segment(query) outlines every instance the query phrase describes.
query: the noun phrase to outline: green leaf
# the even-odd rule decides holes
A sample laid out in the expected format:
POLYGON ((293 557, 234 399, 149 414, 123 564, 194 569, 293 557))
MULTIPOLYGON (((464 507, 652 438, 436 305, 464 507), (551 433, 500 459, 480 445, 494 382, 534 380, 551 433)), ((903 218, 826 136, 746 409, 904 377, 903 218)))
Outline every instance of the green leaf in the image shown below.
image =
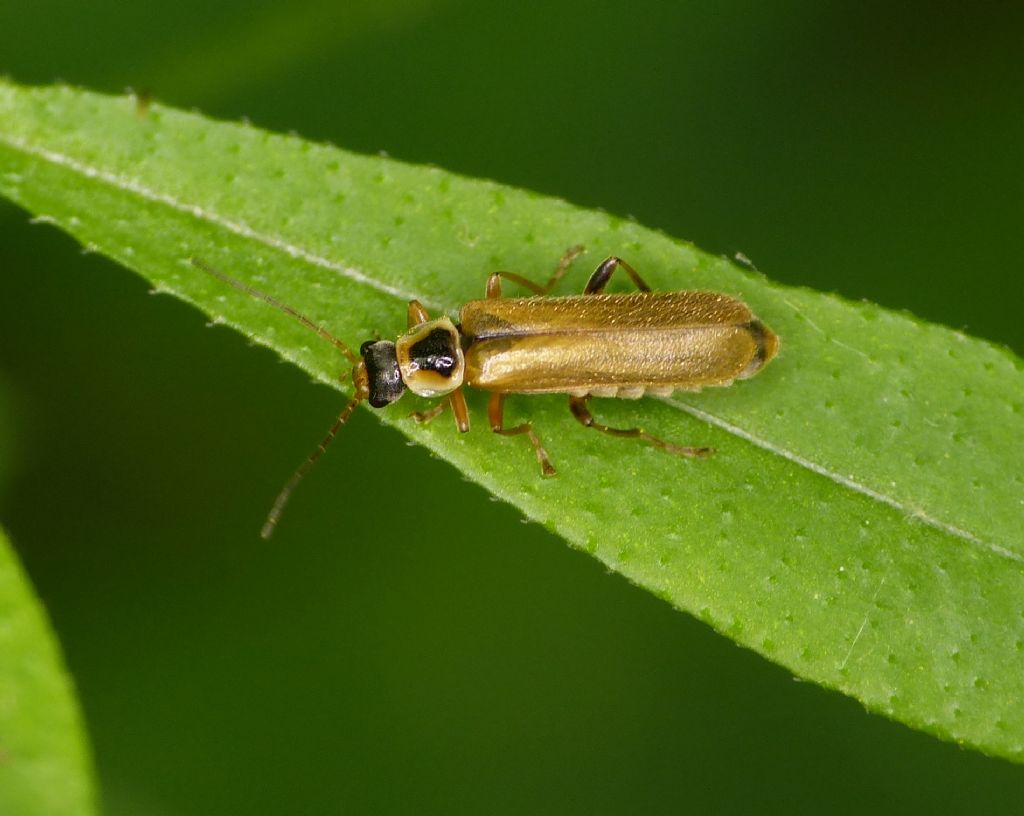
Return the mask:
MULTIPOLYGON (((406 418, 414 400, 376 414, 521 510, 636 583, 807 679, 851 694, 870 708, 917 728, 1018 761, 1024 759, 1024 546, 1018 529, 1023 502, 1020 441, 1024 436, 1024 378, 1020 359, 983 341, 868 304, 771 283, 728 261, 614 216, 484 181, 345 151, 157 106, 140 116, 130 98, 111 98, 64 88, 24 89, 4 84, 0 88, 0 192, 103 253, 297 364, 320 380, 348 389, 346 363, 336 350, 281 313, 226 286, 188 264, 193 255, 278 297, 353 345, 374 334, 395 335, 405 324, 405 301, 416 296, 431 310, 455 313, 462 302, 481 296, 487 272, 504 268, 543 280, 568 245, 584 243, 590 267, 609 254, 625 256, 656 289, 711 288, 740 297, 783 338, 781 355, 755 378, 730 387, 654 401, 596 400, 594 414, 612 426, 644 425, 653 434, 683 444, 714 445, 719 453, 707 461, 682 460, 637 443, 585 431, 567 414, 564 397, 512 398, 506 407, 509 421, 532 420, 560 475, 543 480, 525 440, 497 438, 486 431, 482 394, 469 395, 475 431, 457 435, 446 418, 420 428, 406 418)), ((586 272, 572 269, 559 292, 580 291, 586 272)))
POLYGON ((95 812, 92 768, 82 724, 69 677, 63 666, 55 638, 4 533, 0 529, 0 814, 84 816, 95 812))

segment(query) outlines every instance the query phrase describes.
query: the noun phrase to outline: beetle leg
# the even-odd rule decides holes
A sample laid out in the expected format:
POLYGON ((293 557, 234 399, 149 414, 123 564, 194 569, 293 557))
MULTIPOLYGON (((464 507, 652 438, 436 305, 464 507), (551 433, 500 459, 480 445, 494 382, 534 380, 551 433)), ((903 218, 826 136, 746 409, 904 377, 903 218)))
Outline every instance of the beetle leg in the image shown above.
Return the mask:
POLYGON ((511 428, 504 427, 503 414, 504 393, 493 393, 490 399, 488 407, 488 416, 493 432, 506 436, 526 434, 534 450, 544 476, 553 476, 556 472, 546 452, 532 428, 532 424, 527 422, 511 428))
POLYGON ((590 395, 583 397, 570 396, 570 409, 574 417, 584 426, 613 436, 639 438, 660 449, 673 454, 695 458, 705 457, 713 453, 715 449, 708 447, 699 447, 681 446, 666 442, 647 433, 640 428, 624 429, 613 428, 597 422, 586 405, 590 395))
POLYGON ((542 286, 515 273, 502 271, 494 272, 489 276, 486 287, 486 296, 489 300, 502 297, 501 284, 502 278, 518 284, 538 295, 546 295, 561 278, 571 264, 584 250, 583 245, 576 245, 569 249, 560 260, 548 282, 542 286))
POLYGON ((416 411, 409 414, 409 417, 419 424, 424 424, 430 422, 442 413, 449 405, 449 400, 445 400, 422 411, 416 411))
POLYGON ((470 427, 467 405, 461 387, 450 394, 448 398, 422 411, 410 412, 409 417, 419 424, 424 424, 430 422, 446 410, 449 406, 452 408, 456 424, 459 431, 464 433, 469 431, 470 427))
POLYGON ((651 288, 643 280, 632 266, 618 257, 613 256, 608 258, 598 266, 585 287, 584 294, 597 294, 602 292, 616 269, 620 266, 624 268, 638 289, 643 292, 650 292, 651 288))
POLYGON ((407 327, 411 329, 429 320, 429 316, 424 306, 417 300, 411 300, 408 305, 408 310, 407 327))
POLYGON ((454 390, 448 397, 448 402, 452 408, 458 430, 463 433, 468 432, 470 428, 468 409, 463 392, 461 387, 454 390))

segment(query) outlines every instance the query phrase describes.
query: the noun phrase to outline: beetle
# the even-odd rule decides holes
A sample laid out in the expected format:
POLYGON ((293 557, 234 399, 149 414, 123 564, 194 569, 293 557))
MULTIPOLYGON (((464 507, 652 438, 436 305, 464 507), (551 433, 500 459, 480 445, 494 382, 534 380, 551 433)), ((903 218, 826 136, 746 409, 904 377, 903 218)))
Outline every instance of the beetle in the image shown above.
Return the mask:
POLYGON ((635 399, 647 394, 665 396, 676 390, 696 391, 706 386, 724 386, 755 375, 778 351, 779 339, 743 302, 724 294, 708 291, 653 292, 634 268, 620 257, 608 257, 593 272, 582 295, 551 297, 547 295, 584 248, 576 245, 563 256, 547 283, 542 285, 509 271, 492 272, 487 281, 484 299, 467 302, 460 310, 458 324, 446 316, 433 319, 416 299, 408 303, 407 331, 394 340, 366 340, 356 353, 314 321, 271 296, 194 258, 193 265, 226 283, 281 310, 337 347, 352 364, 354 395, 316 449, 296 471, 278 495, 260 534, 269 539, 293 490, 324 451, 361 401, 380 409, 398 400, 407 390, 421 397, 445 399, 433 407, 410 415, 419 423, 430 421, 450 406, 459 432, 468 432, 471 422, 462 388, 468 386, 489 391, 488 419, 493 433, 507 436, 526 435, 545 477, 556 472, 530 421, 506 428, 503 411, 506 394, 567 393, 571 414, 584 426, 613 436, 637 438, 671 454, 697 458, 713 454, 712 448, 683 446, 664 441, 639 428, 613 428, 596 421, 587 405, 592 396, 635 399), (639 291, 605 295, 604 290, 615 271, 622 268, 639 291), (530 297, 503 298, 503 279, 535 293, 530 297))

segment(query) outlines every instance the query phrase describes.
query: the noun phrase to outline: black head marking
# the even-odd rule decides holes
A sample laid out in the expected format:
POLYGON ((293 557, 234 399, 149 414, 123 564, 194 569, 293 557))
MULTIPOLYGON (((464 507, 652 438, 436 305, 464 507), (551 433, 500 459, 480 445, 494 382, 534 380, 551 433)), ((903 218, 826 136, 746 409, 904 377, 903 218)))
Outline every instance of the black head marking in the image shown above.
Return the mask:
POLYGON ((435 328, 422 338, 418 340, 410 346, 409 351, 410 362, 416 370, 432 371, 445 378, 451 378, 457 366, 457 351, 453 343, 453 334, 449 329, 441 328, 435 328))

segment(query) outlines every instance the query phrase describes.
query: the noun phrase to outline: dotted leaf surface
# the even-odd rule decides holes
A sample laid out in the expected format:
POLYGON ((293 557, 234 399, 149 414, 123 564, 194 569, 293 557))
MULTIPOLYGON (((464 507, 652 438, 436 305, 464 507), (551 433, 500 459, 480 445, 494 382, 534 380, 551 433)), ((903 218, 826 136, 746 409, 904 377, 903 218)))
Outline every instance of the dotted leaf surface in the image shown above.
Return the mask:
POLYGON ((566 247, 583 242, 589 251, 561 284, 559 294, 580 291, 589 268, 611 253, 628 258, 655 289, 714 289, 742 298, 782 339, 782 353, 759 376, 732 387, 639 402, 595 400, 594 414, 612 426, 640 425, 667 440, 718 448, 711 460, 684 461, 639 444, 584 431, 569 415, 562 397, 511 399, 507 418, 533 420, 560 475, 542 480, 527 444, 487 433, 481 394, 470 396, 475 430, 459 436, 444 418, 422 428, 405 419, 413 400, 377 414, 502 498, 634 582, 806 679, 846 692, 873 710, 934 734, 1018 761, 1024 760, 1024 483, 1020 467, 1024 431, 1024 375, 1020 358, 982 340, 869 304, 773 283, 728 261, 623 219, 501 185, 342 150, 154 105, 142 116, 130 98, 106 97, 61 87, 30 89, 0 84, 0 193, 150 280, 156 290, 183 298, 322 380, 349 391, 345 362, 336 350, 282 314, 198 271, 187 262, 193 255, 278 297, 354 345, 375 334, 394 335, 404 326, 406 300, 417 297, 433 312, 456 313, 461 302, 481 296, 486 273, 503 268, 544 280, 566 247))

